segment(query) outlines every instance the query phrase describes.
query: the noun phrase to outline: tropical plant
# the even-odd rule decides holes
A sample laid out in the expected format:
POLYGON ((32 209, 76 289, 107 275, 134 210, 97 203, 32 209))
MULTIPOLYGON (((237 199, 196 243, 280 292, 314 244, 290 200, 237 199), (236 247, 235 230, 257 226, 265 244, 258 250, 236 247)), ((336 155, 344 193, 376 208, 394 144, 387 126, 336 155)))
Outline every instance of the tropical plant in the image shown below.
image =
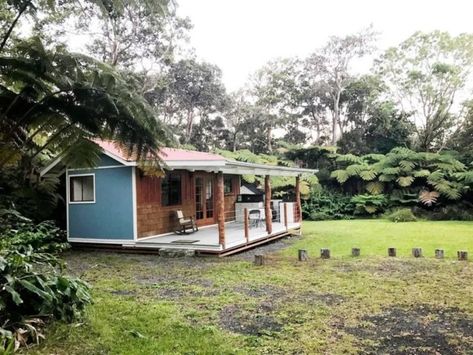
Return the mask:
POLYGON ((0 350, 11 351, 32 342, 38 343, 44 336, 42 329, 46 322, 51 319, 71 321, 80 315, 86 305, 91 302, 91 298, 88 286, 78 278, 63 275, 64 263, 55 255, 66 248, 69 244, 63 242, 63 232, 59 231, 52 223, 46 222, 36 225, 15 211, 10 210, 0 212, 1 231, 0 229, 0 350))
POLYGON ((465 187, 464 182, 469 181, 469 173, 465 171, 466 166, 447 153, 443 154, 422 152, 415 152, 407 148, 398 147, 391 150, 387 155, 375 154, 356 156, 351 154, 341 155, 334 155, 337 169, 331 172, 331 177, 341 185, 350 184, 356 187, 358 193, 367 192, 372 195, 387 194, 394 203, 409 204, 420 201, 428 206, 436 203, 439 197, 454 201, 460 198, 465 187))
POLYGON ((353 217, 355 207, 351 200, 351 196, 326 189, 319 188, 313 190, 307 199, 303 201, 302 207, 303 217, 312 220, 325 220, 348 219, 353 217))
POLYGON ((362 194, 352 196, 351 201, 355 206, 355 214, 362 215, 371 215, 378 214, 384 211, 384 209, 387 203, 387 200, 385 196, 381 194, 376 195, 362 194))
POLYGON ((401 208, 403 209, 398 209, 390 213, 386 216, 386 218, 393 222, 412 222, 417 220, 417 219, 410 208, 401 208))

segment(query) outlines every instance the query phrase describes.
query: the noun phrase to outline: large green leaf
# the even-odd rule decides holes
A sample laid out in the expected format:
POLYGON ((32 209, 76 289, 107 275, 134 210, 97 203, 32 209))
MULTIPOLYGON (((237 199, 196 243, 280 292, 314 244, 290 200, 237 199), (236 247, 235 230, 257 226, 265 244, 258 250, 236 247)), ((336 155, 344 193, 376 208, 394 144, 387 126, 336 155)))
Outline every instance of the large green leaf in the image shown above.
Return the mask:
POLYGON ((402 176, 397 179, 397 183, 402 187, 407 187, 411 185, 414 181, 414 177, 412 176, 402 176))

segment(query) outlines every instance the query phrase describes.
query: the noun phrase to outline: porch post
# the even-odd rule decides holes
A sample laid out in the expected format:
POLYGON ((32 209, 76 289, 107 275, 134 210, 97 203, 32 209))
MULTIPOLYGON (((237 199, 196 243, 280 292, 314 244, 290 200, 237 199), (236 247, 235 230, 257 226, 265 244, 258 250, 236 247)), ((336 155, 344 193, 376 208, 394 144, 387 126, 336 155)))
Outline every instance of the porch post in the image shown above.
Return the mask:
POLYGON ((271 202, 271 189, 270 176, 266 174, 265 179, 265 213, 266 229, 268 234, 272 234, 272 213, 270 204, 271 202))
POLYGON ((300 193, 300 176, 299 174, 296 178, 295 190, 296 200, 296 204, 298 212, 297 219, 298 222, 301 222, 302 220, 301 200, 300 193))
POLYGON ((218 172, 217 175, 216 208, 218 228, 219 240, 219 244, 225 249, 225 226, 224 203, 224 180, 222 172, 218 172))

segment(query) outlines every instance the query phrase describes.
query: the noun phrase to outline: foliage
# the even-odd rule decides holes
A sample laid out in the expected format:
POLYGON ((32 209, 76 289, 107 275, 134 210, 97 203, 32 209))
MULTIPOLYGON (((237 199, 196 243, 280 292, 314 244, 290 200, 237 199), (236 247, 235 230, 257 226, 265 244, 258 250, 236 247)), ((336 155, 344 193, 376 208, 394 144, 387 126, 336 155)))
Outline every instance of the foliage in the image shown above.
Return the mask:
POLYGON ((53 221, 46 221, 36 224, 30 219, 23 216, 16 210, 0 210, 0 234, 2 238, 0 241, 0 249, 7 248, 14 248, 20 250, 31 246, 35 252, 57 253, 68 248, 65 231, 56 227, 53 221))
MULTIPOLYGON (((217 153, 229 159, 233 159, 239 161, 254 163, 271 165, 288 166, 294 166, 293 162, 283 158, 274 155, 260 154, 255 154, 248 150, 238 150, 233 152, 222 150, 216 150, 217 153)), ((271 176, 272 195, 281 198, 285 198, 290 194, 294 195, 294 188, 295 178, 286 176, 271 176)), ((300 192, 303 197, 307 197, 311 190, 313 188, 318 185, 318 178, 314 175, 303 175, 300 184, 300 192)), ((242 175, 243 180, 249 183, 255 183, 260 186, 264 186, 264 177, 251 175, 242 175)))
POLYGON ((319 188, 312 191, 309 197, 303 201, 302 208, 304 219, 315 220, 325 220, 348 219, 353 216, 355 207, 351 201, 351 197, 347 195, 324 189, 319 188))
POLYGON ((64 233, 58 229, 50 222, 44 222, 36 226, 28 219, 11 210, 7 211, 3 210, 0 213, 1 228, 0 235, 0 348, 24 346, 32 342, 38 343, 44 336, 42 329, 46 321, 50 319, 63 320, 69 322, 80 315, 86 305, 91 302, 88 286, 80 279, 63 275, 63 263, 54 255, 66 249, 69 245, 64 242, 64 233))
POLYGON ((414 210, 415 215, 428 220, 437 221, 448 220, 469 221, 473 221, 473 205, 467 202, 464 202, 452 205, 440 206, 435 208, 427 210, 418 208, 414 210))
POLYGON ((162 111, 162 117, 163 121, 174 126, 183 132, 182 134, 177 134, 181 139, 181 143, 188 144, 195 133, 193 131, 195 123, 198 119, 207 118, 208 115, 222 110, 226 103, 226 93, 225 88, 222 82, 222 75, 221 71, 217 66, 204 62, 200 62, 194 59, 183 59, 170 65, 168 71, 160 77, 153 89, 146 92, 145 97, 157 111, 162 111))
POLYGON ((349 184, 360 194, 365 190, 374 195, 384 193, 393 197, 392 203, 400 203, 414 201, 411 197, 415 194, 419 195, 418 199, 427 206, 437 202, 439 196, 444 199, 454 201, 460 199, 466 186, 460 181, 466 169, 465 165, 448 154, 416 152, 406 148, 395 148, 385 155, 367 155, 358 157, 350 154, 334 156, 338 169, 332 171, 331 175, 340 185, 349 184))
POLYGON ((360 194, 352 197, 350 201, 355 205, 355 214, 362 215, 372 215, 382 213, 386 205, 387 201, 385 196, 381 194, 376 195, 360 194))
POLYGON ((397 47, 388 49, 382 57, 377 61, 377 72, 382 76, 389 88, 392 96, 399 98, 399 105, 409 112, 413 112, 413 119, 417 124, 417 145, 420 150, 426 151, 443 149, 447 140, 449 130, 458 125, 458 114, 455 110, 457 102, 458 92, 464 88, 467 82, 469 73, 473 67, 473 34, 461 34, 455 37, 445 32, 435 31, 430 33, 417 32, 397 47))
POLYGON ((417 220, 411 209, 407 208, 401 208, 403 209, 398 209, 390 213, 386 216, 386 218, 393 222, 412 222, 417 220))

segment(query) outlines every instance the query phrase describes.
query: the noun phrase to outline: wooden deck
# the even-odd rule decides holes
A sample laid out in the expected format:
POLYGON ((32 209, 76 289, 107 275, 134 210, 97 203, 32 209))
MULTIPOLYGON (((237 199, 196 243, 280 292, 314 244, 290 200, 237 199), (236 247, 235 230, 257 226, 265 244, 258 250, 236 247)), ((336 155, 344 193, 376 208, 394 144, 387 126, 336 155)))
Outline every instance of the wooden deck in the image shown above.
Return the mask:
POLYGON ((255 227, 249 229, 249 237, 247 242, 244 235, 244 227, 243 223, 233 222, 225 223, 225 247, 218 244, 218 229, 216 225, 201 228, 198 232, 186 235, 178 235, 174 234, 158 236, 153 236, 141 239, 128 246, 123 247, 146 248, 158 249, 165 248, 186 249, 209 253, 224 254, 228 254, 232 251, 238 251, 242 249, 262 244, 266 242, 292 234, 299 231, 300 227, 300 223, 289 223, 287 229, 283 224, 275 222, 272 225, 273 232, 268 236, 265 226, 255 227))

